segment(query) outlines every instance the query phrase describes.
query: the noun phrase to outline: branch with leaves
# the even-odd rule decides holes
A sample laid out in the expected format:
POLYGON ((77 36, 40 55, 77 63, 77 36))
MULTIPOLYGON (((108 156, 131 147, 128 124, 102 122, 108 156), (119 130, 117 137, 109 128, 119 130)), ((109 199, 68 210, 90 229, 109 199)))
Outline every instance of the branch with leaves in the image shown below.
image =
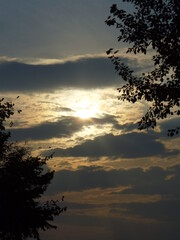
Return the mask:
MULTIPOLYGON (((173 115, 179 118, 180 112, 180 46, 179 1, 169 0, 147 0, 143 1, 137 0, 123 0, 132 4, 133 4, 134 10, 133 12, 127 12, 123 9, 119 9, 116 4, 113 4, 110 9, 110 15, 105 22, 109 26, 113 26, 121 33, 118 37, 119 42, 124 42, 130 45, 127 49, 126 54, 130 53, 137 54, 141 53, 146 54, 148 50, 153 50, 154 54, 152 58, 154 69, 150 72, 144 72, 139 76, 135 76, 134 71, 124 64, 117 54, 117 49, 115 52, 112 47, 106 52, 114 65, 116 71, 126 83, 121 87, 117 88, 120 94, 119 100, 125 100, 134 103, 142 100, 148 102, 150 106, 147 112, 139 122, 139 129, 147 129, 150 127, 154 128, 157 124, 157 120, 166 118, 173 115)), ((175 128, 168 130, 168 135, 173 136, 174 134, 178 134, 179 126, 175 128)))

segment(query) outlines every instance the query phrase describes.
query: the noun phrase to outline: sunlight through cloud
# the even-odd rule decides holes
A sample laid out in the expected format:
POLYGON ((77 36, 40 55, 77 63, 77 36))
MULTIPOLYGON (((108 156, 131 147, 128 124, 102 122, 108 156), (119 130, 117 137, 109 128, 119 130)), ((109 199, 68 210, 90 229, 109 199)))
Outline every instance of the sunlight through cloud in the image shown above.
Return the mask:
POLYGON ((87 102, 85 102, 81 104, 74 114, 74 116, 79 117, 83 119, 85 119, 95 117, 97 116, 99 108, 97 107, 99 106, 95 106, 89 105, 89 103, 87 102))

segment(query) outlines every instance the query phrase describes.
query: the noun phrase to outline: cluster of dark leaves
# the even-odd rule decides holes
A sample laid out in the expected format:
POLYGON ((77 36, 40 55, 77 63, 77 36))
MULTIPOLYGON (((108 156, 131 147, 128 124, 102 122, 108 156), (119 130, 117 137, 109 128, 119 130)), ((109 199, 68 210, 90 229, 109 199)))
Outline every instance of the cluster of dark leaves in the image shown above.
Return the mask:
MULTIPOLYGON (((180 23, 180 19, 179 15, 180 9, 180 5, 179 1, 171 0, 125 0, 122 2, 128 2, 134 4, 134 12, 129 12, 129 13, 122 9, 118 9, 116 5, 112 5, 110 11, 111 15, 105 21, 108 26, 115 26, 119 31, 118 41, 122 41, 132 46, 127 49, 127 53, 131 53, 136 54, 141 53, 146 54, 148 50, 153 49, 155 53, 152 59, 155 68, 150 72, 142 73, 142 76, 136 76, 130 68, 124 64, 117 54, 118 53, 111 48, 106 52, 114 65, 117 72, 127 84, 117 89, 120 93, 119 100, 126 100, 133 103, 144 100, 150 103, 150 107, 139 123, 139 129, 147 129, 150 127, 155 128, 157 120, 166 118, 170 116, 175 115, 179 117, 180 113, 180 23)), ((178 134, 179 126, 176 128, 168 131, 168 135, 171 136, 178 134)))
POLYGON ((6 131, 5 125, 7 121, 14 113, 14 103, 6 102, 2 98, 0 101, 0 239, 5 240, 22 240, 31 237, 39 240, 39 230, 45 230, 55 228, 57 227, 51 224, 55 216, 57 216, 64 211, 66 211, 66 207, 59 207, 60 203, 52 200, 43 203, 40 198, 46 190, 48 186, 53 178, 54 172, 47 169, 46 164, 48 157, 44 158, 36 157, 31 156, 27 149, 16 145, 9 140, 10 136, 10 133, 6 131))

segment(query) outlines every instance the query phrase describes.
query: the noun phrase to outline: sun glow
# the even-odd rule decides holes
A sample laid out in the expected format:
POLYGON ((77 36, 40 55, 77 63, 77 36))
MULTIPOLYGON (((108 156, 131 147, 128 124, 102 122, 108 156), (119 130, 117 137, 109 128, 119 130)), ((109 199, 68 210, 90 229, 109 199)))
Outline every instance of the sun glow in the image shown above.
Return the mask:
POLYGON ((77 110, 75 111, 74 116, 79 117, 83 119, 86 119, 94 117, 98 115, 98 106, 96 105, 89 104, 88 102, 84 102, 79 105, 77 110))

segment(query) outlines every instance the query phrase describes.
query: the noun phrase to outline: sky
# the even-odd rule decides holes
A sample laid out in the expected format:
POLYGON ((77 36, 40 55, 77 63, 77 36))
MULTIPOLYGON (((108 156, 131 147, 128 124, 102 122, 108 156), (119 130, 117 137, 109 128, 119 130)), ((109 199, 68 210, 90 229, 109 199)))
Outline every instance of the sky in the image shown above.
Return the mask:
MULTIPOLYGON (((28 1, 19 0, 0 0, 0 95, 6 99, 14 101, 16 110, 21 109, 23 113, 14 115, 12 119, 14 124, 11 130, 12 140, 32 149, 32 154, 45 156, 54 152, 54 157, 48 161, 48 167, 55 171, 55 177, 42 199, 55 199, 60 200, 62 195, 66 196, 64 204, 68 207, 68 211, 56 218, 54 223, 58 226, 57 230, 42 232, 41 236, 43 240, 75 240, 95 240, 99 239, 108 240, 164 240, 179 240, 180 214, 180 194, 179 190, 180 178, 180 153, 179 148, 180 140, 179 136, 171 138, 167 137, 167 129, 177 125, 177 119, 173 118, 160 121, 155 131, 138 131, 137 123, 146 111, 147 104, 140 102, 133 104, 118 101, 118 93, 117 88, 123 84, 121 80, 116 74, 112 64, 107 57, 105 52, 111 47, 120 49, 120 56, 136 73, 145 72, 152 68, 151 57, 142 55, 136 56, 125 54, 127 45, 118 43, 117 39, 118 33, 104 24, 109 14, 109 8, 116 1, 106 0, 35 0, 28 1)), ((118 0, 117 4, 130 12, 134 8, 118 0)))

